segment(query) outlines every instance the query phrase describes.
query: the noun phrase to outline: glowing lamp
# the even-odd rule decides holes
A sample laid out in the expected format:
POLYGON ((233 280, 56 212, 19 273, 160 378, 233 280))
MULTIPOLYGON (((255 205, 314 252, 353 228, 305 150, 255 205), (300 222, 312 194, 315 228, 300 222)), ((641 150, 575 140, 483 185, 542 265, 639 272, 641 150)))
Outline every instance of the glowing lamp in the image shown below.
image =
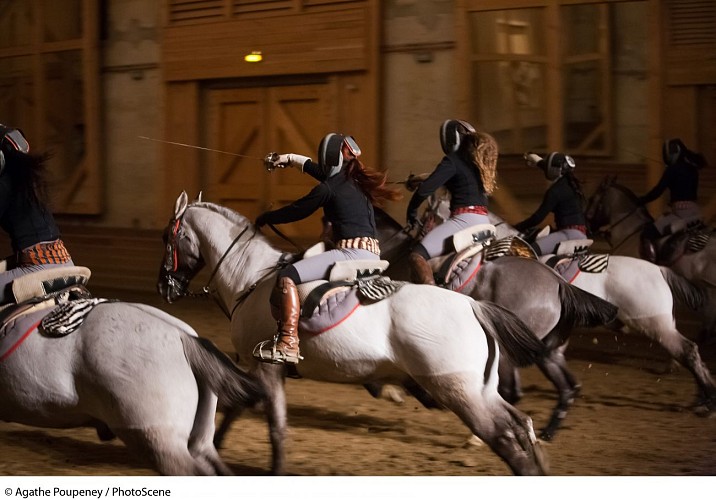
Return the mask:
POLYGON ((258 62, 262 61, 263 57, 261 51, 252 51, 251 53, 247 54, 243 57, 246 62, 258 62))

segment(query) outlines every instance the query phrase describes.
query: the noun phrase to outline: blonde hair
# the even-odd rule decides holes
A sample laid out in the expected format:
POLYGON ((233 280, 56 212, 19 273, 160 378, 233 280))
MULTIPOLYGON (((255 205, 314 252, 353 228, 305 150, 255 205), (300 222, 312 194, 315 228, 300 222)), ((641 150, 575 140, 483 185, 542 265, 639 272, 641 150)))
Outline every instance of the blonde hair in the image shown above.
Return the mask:
POLYGON ((479 171, 484 190, 488 195, 492 194, 497 187, 497 173, 496 169, 498 156, 499 152, 497 142, 490 134, 480 131, 476 131, 472 136, 472 142, 470 145, 470 153, 471 159, 479 171))

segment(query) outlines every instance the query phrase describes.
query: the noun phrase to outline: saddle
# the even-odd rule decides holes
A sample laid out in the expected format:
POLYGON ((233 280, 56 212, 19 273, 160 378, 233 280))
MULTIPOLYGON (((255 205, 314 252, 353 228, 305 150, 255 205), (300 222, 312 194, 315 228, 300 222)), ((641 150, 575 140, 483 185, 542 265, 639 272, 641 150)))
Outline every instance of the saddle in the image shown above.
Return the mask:
POLYGON ((42 270, 18 277, 11 283, 12 297, 13 301, 0 306, 0 329, 10 322, 25 314, 52 307, 62 302, 77 298, 85 298, 91 296, 85 286, 91 275, 89 268, 78 266, 66 266, 42 270))
MULTIPOLYGON (((494 239, 496 230, 494 225, 488 224, 481 224, 466 228, 454 234, 451 239, 452 244, 454 251, 437 257, 431 258, 428 262, 434 274, 436 283, 440 283, 444 285, 448 284, 453 277, 461 263, 471 260, 471 258, 481 253, 484 248, 494 239)), ((480 258, 477 263, 482 259, 480 258)))
POLYGON ((599 273, 605 271, 608 266, 608 254, 590 254, 589 249, 593 242, 591 239, 580 239, 576 240, 567 240, 559 243, 554 254, 548 254, 540 257, 539 261, 551 268, 566 281, 571 283, 576 277, 579 272, 599 273))
POLYGON ((690 228, 686 228, 658 239, 655 246, 657 257, 656 263, 660 265, 670 266, 676 262, 679 258, 686 254, 696 253, 704 249, 708 243, 714 231, 702 224, 699 224, 690 228))
MULTIPOLYGON (((384 260, 351 260, 336 262, 331 269, 328 280, 316 280, 297 285, 301 309, 298 330, 313 333, 320 333, 328 330, 345 319, 361 304, 379 301, 393 294, 401 287, 402 283, 391 280, 382 274, 389 267, 389 262, 384 260)), ((318 243, 304 252, 303 258, 319 254, 325 250, 325 243, 318 243)))

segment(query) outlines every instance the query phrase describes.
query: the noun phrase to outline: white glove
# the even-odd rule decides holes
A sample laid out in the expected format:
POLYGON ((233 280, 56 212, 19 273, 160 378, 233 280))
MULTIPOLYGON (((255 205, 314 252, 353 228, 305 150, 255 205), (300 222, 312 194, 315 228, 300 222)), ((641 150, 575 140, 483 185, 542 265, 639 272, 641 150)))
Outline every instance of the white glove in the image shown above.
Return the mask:
POLYGON ((276 168, 294 167, 302 171, 304 163, 311 159, 307 157, 300 155, 290 153, 288 154, 283 154, 279 155, 278 159, 273 162, 273 166, 276 168))
POLYGON ((537 163, 543 159, 543 158, 538 155, 534 153, 525 153, 524 156, 523 156, 526 162, 529 167, 533 167, 537 165, 537 163))

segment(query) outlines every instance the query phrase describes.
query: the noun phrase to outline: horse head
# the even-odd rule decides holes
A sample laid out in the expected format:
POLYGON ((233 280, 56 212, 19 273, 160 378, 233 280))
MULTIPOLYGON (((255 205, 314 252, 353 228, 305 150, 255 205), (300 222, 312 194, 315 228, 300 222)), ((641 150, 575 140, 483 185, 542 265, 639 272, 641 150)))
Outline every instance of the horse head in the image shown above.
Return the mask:
POLYGON ((157 284, 157 291, 167 302, 171 303, 188 294, 189 283, 204 266, 204 260, 200 252, 200 248, 197 236, 188 225, 183 222, 189 208, 193 205, 201 201, 201 193, 195 202, 189 203, 187 194, 184 190, 175 201, 174 214, 163 231, 164 255, 160 269, 157 284))

